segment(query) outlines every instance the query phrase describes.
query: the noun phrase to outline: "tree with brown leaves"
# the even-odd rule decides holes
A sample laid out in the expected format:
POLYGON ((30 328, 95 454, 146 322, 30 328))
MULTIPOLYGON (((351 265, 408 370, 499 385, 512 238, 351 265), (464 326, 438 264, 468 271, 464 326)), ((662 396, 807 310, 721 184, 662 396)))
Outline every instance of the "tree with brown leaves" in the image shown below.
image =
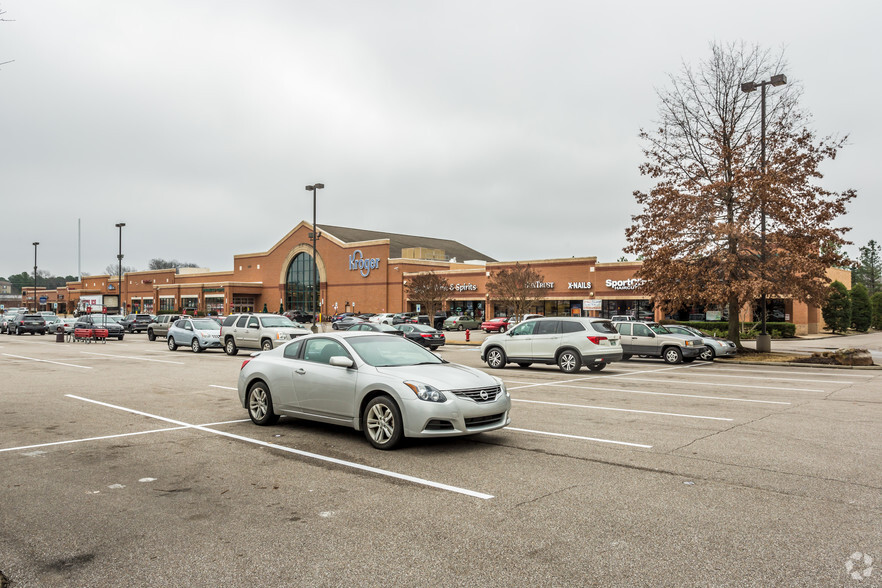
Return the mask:
POLYGON ((411 301, 421 305, 421 311, 429 316, 429 325, 432 326, 436 312, 442 309, 444 301, 448 299, 450 291, 450 286, 447 280, 433 272, 427 272, 414 275, 409 277, 406 286, 408 296, 411 301))
POLYGON ((543 275, 532 268, 529 264, 523 265, 516 263, 514 267, 505 268, 491 275, 487 282, 487 291, 494 300, 496 306, 506 308, 507 312, 518 319, 528 312, 538 299, 542 297, 543 289, 539 286, 544 280, 543 275))
POLYGON ((648 193, 635 191, 634 195, 643 209, 626 232, 630 244, 624 251, 644 257, 640 275, 656 306, 666 313, 688 304, 725 305, 729 311, 729 337, 740 347, 738 314, 742 306, 758 298, 762 292, 822 305, 828 289, 827 268, 848 263, 841 251, 847 229, 833 225, 856 193, 850 189, 839 194, 819 186, 821 163, 834 158, 847 138, 817 138, 807 126, 810 117, 799 108, 800 89, 792 83, 767 92, 766 142, 767 162, 764 175, 760 159, 760 92, 742 93, 741 83, 765 80, 787 69, 782 56, 773 58, 768 51, 741 45, 714 45, 711 58, 694 69, 686 65, 678 76, 670 76, 671 88, 659 92, 660 127, 653 132, 641 130, 646 160, 639 169, 656 183, 648 193), (761 256, 761 211, 766 208, 766 259, 761 256))

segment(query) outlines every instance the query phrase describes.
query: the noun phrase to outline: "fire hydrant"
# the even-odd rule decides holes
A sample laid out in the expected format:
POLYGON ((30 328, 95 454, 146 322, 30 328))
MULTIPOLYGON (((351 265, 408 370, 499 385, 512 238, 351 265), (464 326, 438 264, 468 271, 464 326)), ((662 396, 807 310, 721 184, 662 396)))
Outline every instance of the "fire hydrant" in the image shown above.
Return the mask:
POLYGON ((470 331, 468 328, 465 332, 465 341, 468 342, 470 341, 470 331))

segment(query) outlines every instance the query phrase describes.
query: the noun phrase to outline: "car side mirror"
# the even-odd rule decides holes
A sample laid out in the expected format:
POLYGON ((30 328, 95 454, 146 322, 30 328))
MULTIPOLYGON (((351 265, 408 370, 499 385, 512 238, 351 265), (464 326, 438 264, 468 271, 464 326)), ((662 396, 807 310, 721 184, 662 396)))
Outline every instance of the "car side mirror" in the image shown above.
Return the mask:
POLYGON ((352 367, 354 364, 353 360, 347 357, 343 356, 332 356, 329 360, 329 364, 332 366, 348 368, 352 367))

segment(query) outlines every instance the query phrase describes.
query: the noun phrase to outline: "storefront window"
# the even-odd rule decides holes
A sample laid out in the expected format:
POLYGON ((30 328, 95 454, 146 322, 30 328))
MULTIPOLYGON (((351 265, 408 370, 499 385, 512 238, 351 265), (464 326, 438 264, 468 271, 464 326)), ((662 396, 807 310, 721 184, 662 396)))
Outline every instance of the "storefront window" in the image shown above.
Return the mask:
POLYGON ((459 301, 451 300, 446 303, 451 314, 480 318, 484 316, 484 301, 459 301))
MULTIPOLYGON (((766 322, 782 322, 790 320, 790 313, 787 307, 788 300, 772 299, 767 298, 766 305, 767 312, 766 317, 766 322)), ((753 308, 753 320, 760 323, 762 319, 761 310, 761 300, 755 300, 753 308)))
POLYGON ((197 311, 198 307, 198 297, 192 297, 188 296, 186 297, 182 297, 182 305, 183 309, 186 314, 193 314, 197 311))
POLYGON ((160 299, 160 306, 159 308, 160 312, 165 311, 172 311, 176 310, 175 299, 172 297, 168 298, 162 297, 160 299))
POLYGON ((310 254, 303 252, 296 255, 288 269, 286 281, 286 294, 285 309, 290 310, 298 309, 311 313, 316 312, 315 304, 317 296, 315 295, 319 286, 317 277, 315 276, 313 258, 310 254))
POLYGON ((234 294, 233 299, 232 313, 237 313, 254 312, 254 306, 255 302, 253 296, 235 296, 234 294))
POLYGON ((643 320, 652 320, 654 317, 652 302, 648 300, 635 299, 633 300, 603 300, 603 306, 601 316, 607 318, 618 315, 628 315, 643 320))
POLYGON ((223 314, 223 308, 224 300, 223 296, 215 297, 205 296, 205 302, 206 312, 209 314, 215 313, 218 314, 223 314))

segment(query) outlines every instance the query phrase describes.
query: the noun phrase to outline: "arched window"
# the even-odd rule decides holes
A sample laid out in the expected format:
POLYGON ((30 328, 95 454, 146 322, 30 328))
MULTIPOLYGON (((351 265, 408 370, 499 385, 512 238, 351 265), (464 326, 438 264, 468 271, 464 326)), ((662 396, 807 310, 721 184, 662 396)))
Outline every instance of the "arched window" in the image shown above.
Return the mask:
POLYGON ((302 252, 295 256, 288 268, 286 280, 286 310, 302 310, 309 313, 316 313, 316 293, 319 287, 319 282, 314 273, 313 257, 308 253, 302 252))

